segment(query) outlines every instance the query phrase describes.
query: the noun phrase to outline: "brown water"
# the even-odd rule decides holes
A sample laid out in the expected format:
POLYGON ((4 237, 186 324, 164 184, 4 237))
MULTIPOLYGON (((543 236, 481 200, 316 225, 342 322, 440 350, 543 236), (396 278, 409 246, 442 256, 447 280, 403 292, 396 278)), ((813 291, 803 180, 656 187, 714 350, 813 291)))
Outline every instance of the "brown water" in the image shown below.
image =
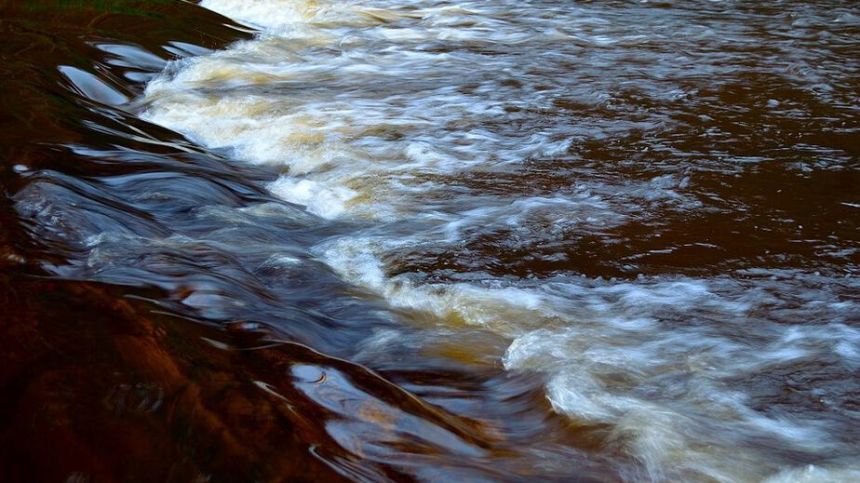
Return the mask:
POLYGON ((363 480, 857 481, 860 450, 860 281, 860 8, 850 2, 826 1, 756 5, 740 2, 403 1, 333 2, 205 0, 201 6, 179 2, 15 2, 2 4, 2 185, 0 242, 3 324, 0 472, 4 480, 129 481, 363 480))

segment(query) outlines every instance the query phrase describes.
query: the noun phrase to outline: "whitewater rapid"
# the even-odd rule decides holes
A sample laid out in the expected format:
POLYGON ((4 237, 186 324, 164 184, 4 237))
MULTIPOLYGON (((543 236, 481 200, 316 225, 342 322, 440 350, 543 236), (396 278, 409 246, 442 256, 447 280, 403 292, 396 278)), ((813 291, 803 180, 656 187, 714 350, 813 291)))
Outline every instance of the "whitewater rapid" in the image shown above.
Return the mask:
MULTIPOLYGON (((629 17, 640 6, 624 4, 625 13, 591 3, 537 1, 531 2, 375 1, 361 2, 204 0, 201 5, 259 30, 256 37, 223 50, 176 61, 148 85, 139 105, 144 119, 167 127, 238 162, 275 167, 282 174, 267 187, 273 194, 320 217, 355 224, 352 232, 321 242, 311 251, 345 280, 394 307, 415 314, 412 323, 455 342, 457 328, 478 326, 497 333, 510 343, 504 354, 493 354, 507 370, 541 373, 552 410, 569 417, 573 425, 600 427, 603 452, 637 462, 624 477, 635 481, 846 481, 859 479, 857 436, 857 408, 850 403, 860 362, 859 283, 853 273, 826 268, 743 266, 704 273, 664 271, 617 278, 560 269, 529 273, 528 264, 557 267, 570 258, 565 242, 592 234, 609 238, 629 224, 657 222, 665 217, 732 209, 706 200, 695 189, 701 174, 716 171, 741 175, 749 157, 714 161, 702 155, 675 152, 678 163, 654 162, 647 176, 624 176, 593 163, 568 161, 573 148, 609 138, 636 135, 646 138, 683 122, 665 110, 636 105, 618 93, 632 90, 652 104, 695 105, 702 77, 716 82, 734 67, 715 58, 685 59, 698 44, 738 43, 748 31, 722 32, 691 8, 666 8, 663 26, 629 17), (678 48, 639 62, 636 50, 674 41, 678 48), (796 375, 827 370, 826 380, 796 375), (769 383, 790 395, 770 394, 769 383)), ((365 342, 363 350, 380 352, 402 340, 386 331, 365 342)), ((646 164, 662 146, 657 141, 635 161, 646 164)))

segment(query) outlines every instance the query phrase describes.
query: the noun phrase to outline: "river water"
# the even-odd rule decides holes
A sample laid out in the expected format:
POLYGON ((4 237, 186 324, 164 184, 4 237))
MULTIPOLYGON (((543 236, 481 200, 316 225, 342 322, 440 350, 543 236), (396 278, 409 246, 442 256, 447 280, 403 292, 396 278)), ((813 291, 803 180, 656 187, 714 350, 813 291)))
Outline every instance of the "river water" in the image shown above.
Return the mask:
MULTIPOLYGON (((355 369, 307 363, 284 368, 311 415, 318 412, 331 449, 308 453, 349 479, 685 481, 857 481, 860 477, 860 231, 860 8, 852 2, 628 1, 395 1, 203 0, 200 5, 245 26, 246 38, 214 50, 188 48, 167 64, 154 58, 137 80, 140 90, 125 92, 72 67, 60 70, 83 96, 134 115, 185 137, 170 144, 180 157, 178 174, 155 169, 99 177, 98 190, 34 181, 14 195, 17 213, 34 222, 36 237, 63 240, 78 255, 47 269, 56 277, 163 289, 171 309, 228 330, 266 331, 268 344, 296 343, 355 365, 355 369), (365 379, 384 380, 385 391, 365 379)), ((76 155, 131 164, 146 161, 146 149, 67 144, 76 155)), ((119 65, 146 63, 144 54, 113 44, 96 45, 119 65)), ((265 380, 258 380, 259 397, 292 398, 265 380)), ((158 146, 143 130, 122 136, 158 146)))

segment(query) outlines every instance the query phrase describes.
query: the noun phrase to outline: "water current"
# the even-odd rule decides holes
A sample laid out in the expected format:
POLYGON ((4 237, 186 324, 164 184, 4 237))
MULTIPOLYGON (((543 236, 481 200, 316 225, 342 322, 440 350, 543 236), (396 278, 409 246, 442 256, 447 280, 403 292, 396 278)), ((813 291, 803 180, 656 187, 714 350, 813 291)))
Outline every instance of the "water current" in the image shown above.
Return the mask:
POLYGON ((54 277, 164 289, 163 308, 226 330, 264 331, 266 344, 300 344, 336 359, 272 367, 292 380, 292 397, 262 377, 259 397, 304 398, 333 448, 308 453, 349 479, 684 481, 859 481, 860 471, 860 7, 852 2, 633 1, 203 0, 200 5, 236 22, 245 37, 213 51, 178 42, 172 61, 117 43, 92 43, 115 66, 136 66, 126 89, 70 65, 58 71, 86 101, 138 117, 118 128, 92 124, 91 129, 135 140, 135 148, 67 142, 62 149, 75 155, 130 165, 146 162, 173 167, 91 177, 14 168, 32 181, 14 195, 15 208, 38 238, 63 241, 70 260, 43 265, 54 277), (148 133, 164 128, 182 135, 168 143, 148 133), (167 146, 171 160, 157 159, 159 146, 167 146))

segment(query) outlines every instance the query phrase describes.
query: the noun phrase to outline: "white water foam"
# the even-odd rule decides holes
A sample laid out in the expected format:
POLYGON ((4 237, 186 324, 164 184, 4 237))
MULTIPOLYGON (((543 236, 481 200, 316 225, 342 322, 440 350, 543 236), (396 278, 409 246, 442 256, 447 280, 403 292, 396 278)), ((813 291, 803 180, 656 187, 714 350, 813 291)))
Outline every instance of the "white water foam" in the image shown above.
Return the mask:
MULTIPOLYGON (((813 412, 760 407, 753 393, 756 379, 825 361, 835 372, 850 373, 860 365, 860 333, 854 324, 860 306, 845 295, 860 288, 853 280, 839 282, 802 272, 739 273, 705 279, 662 276, 620 281, 561 275, 539 280, 510 278, 473 273, 452 281, 430 282, 422 273, 388 274, 405 246, 459 250, 464 242, 502 229, 511 232, 506 249, 563 239, 572 232, 596 232, 667 210, 694 210, 700 203, 687 193, 691 175, 667 169, 647 182, 585 178, 559 184, 551 193, 466 187, 465 180, 514 174, 525 165, 560 158, 576 143, 625 131, 646 130, 664 121, 659 118, 606 121, 557 109, 559 101, 573 99, 579 111, 612 105, 611 79, 573 77, 585 45, 607 48, 651 42, 648 36, 626 34, 609 20, 571 6, 543 10, 526 4, 425 2, 326 3, 283 0, 247 1, 205 0, 203 6, 264 30, 257 38, 215 53, 174 63, 146 88, 143 117, 181 132, 207 147, 227 150, 239 161, 276 166, 285 173, 269 186, 274 194, 325 218, 365 219, 383 223, 318 246, 315 253, 347 281, 385 298, 392 306, 432 314, 434 323, 447 328, 474 325, 494 331, 512 341, 502 359, 506 368, 545 373, 547 397, 555 410, 582 424, 610 427, 603 441, 608 451, 639 461, 641 470, 629 479, 745 481, 844 480, 857 473, 846 460, 852 448, 834 435, 836 423, 813 412), (829 461, 828 465, 787 469, 782 453, 829 461)), ((844 396, 835 388, 811 388, 807 397, 823 400, 844 396)), ((686 95, 680 86, 670 85, 653 97, 666 100, 686 95)), ((660 75, 681 79, 685 74, 668 64, 660 75)))
MULTIPOLYGON (((845 302, 842 294, 818 289, 815 277, 796 273, 774 282, 785 274, 769 273, 765 283, 742 282, 726 277, 712 280, 645 278, 629 283, 567 276, 533 283, 493 279, 482 282, 424 283, 412 273, 388 278, 381 257, 403 241, 345 238, 319 248, 321 257, 345 279, 379 294, 396 307, 432 313, 442 327, 466 324, 488 328, 513 340, 503 359, 506 368, 547 373, 547 396, 554 409, 586 424, 609 424, 613 429, 606 438, 606 446, 641 461, 645 473, 630 475, 633 480, 713 479, 719 481, 756 481, 777 470, 783 479, 795 470, 779 470, 755 451, 736 452, 751 440, 768 441, 767 445, 822 455, 839 452, 841 444, 830 437, 834 422, 822 420, 820 414, 767 413, 753 407, 750 396, 737 381, 825 361, 848 374, 860 367, 860 330, 848 324, 860 308, 856 303, 845 302), (829 322, 801 327, 762 317, 758 313, 781 310, 829 322), (798 307, 788 294, 804 290, 809 300, 798 307)), ((857 470, 846 466, 826 473, 836 480, 857 470)), ((826 388, 812 388, 809 397, 828 398, 826 388)), ((841 290, 858 290, 857 283, 850 283, 841 290)))

